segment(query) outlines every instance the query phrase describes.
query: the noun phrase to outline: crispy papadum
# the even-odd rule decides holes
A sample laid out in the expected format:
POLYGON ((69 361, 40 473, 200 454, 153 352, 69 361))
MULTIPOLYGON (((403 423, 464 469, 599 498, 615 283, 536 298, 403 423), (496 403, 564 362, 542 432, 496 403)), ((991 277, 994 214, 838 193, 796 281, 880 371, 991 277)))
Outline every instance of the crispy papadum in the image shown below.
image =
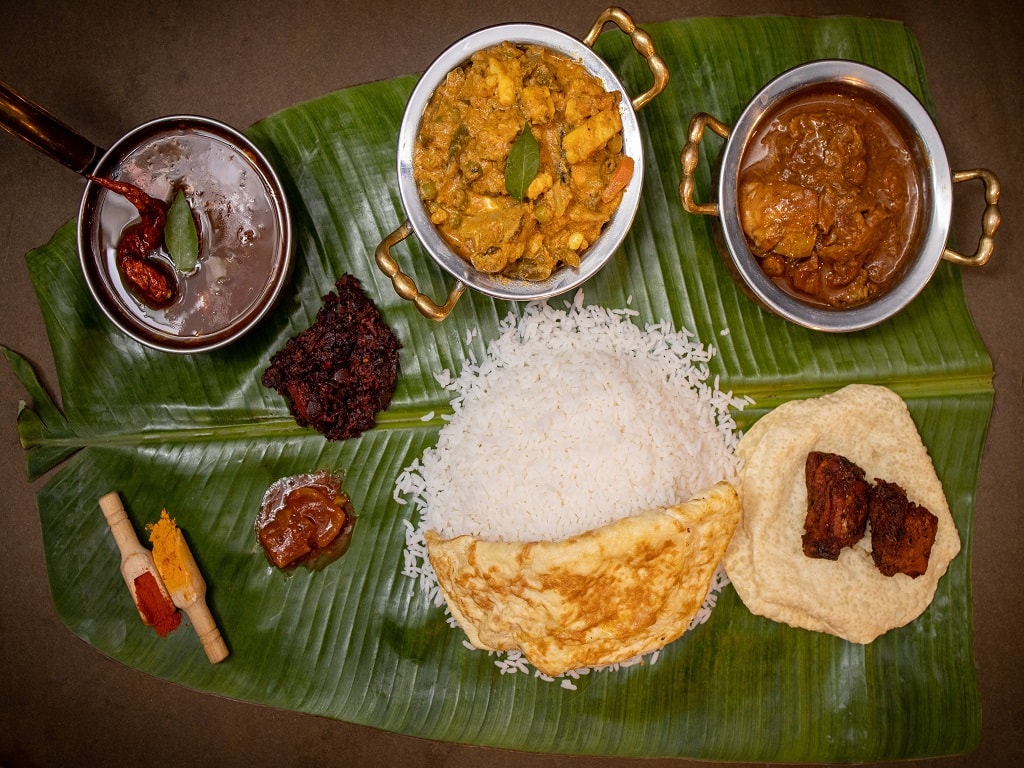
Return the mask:
POLYGON ((426 532, 427 551, 450 610, 475 648, 500 651, 519 649, 540 672, 554 676, 573 669, 613 664, 659 648, 681 636, 704 601, 713 576, 739 520, 739 498, 733 486, 722 481, 689 501, 673 507, 648 511, 560 541, 518 542, 487 542, 466 535, 444 540, 434 531, 426 532))
POLYGON ((834 634, 854 643, 868 643, 887 631, 907 624, 922 614, 933 599, 937 583, 960 548, 959 536, 940 481, 904 401, 888 388, 868 385, 850 385, 828 396, 785 403, 760 419, 741 439, 737 452, 744 462, 739 481, 742 517, 722 563, 743 603, 754 613, 797 627, 834 634), (899 484, 911 499, 938 517, 938 527, 926 572, 917 578, 882 575, 872 560, 870 534, 841 551, 836 561, 806 557, 801 542, 808 505, 804 467, 811 450, 840 454, 864 469, 868 480, 879 478, 899 484))

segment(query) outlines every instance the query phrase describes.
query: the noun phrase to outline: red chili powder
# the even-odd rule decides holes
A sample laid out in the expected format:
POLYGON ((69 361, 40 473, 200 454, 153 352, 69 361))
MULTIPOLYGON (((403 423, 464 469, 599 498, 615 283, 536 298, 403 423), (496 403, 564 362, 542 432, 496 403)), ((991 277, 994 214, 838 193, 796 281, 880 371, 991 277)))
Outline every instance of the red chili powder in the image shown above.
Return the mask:
POLYGON ((153 627, 160 637, 164 637, 179 626, 181 617, 170 599, 163 594, 152 573, 146 571, 139 575, 134 581, 138 606, 145 623, 153 627))

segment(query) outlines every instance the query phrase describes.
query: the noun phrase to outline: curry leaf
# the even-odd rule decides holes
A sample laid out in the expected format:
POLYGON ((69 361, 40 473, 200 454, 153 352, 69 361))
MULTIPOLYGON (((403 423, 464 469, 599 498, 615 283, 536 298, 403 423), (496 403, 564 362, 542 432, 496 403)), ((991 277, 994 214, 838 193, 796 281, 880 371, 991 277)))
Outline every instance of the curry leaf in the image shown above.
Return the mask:
POLYGON ((505 182, 507 193, 519 200, 523 199, 530 184, 536 175, 539 167, 539 145, 527 121, 524 125, 523 129, 511 147, 505 170, 505 182))
POLYGON ((179 190, 168 211, 165 233, 165 243, 174 263, 175 267, 179 272, 188 273, 195 269, 198 257, 198 233, 191 209, 183 191, 179 190))

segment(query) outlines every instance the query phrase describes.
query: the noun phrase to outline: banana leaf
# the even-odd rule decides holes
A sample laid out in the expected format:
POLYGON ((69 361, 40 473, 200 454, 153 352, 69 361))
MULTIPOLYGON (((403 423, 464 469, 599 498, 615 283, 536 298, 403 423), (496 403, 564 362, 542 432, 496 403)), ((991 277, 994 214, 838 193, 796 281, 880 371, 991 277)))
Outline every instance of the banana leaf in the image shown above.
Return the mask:
MULTIPOLYGON (((928 104, 926 79, 916 41, 903 25, 873 19, 758 17, 693 19, 646 25, 673 76, 667 90, 639 113, 647 163, 641 207, 630 235, 609 264, 583 288, 586 302, 637 309, 639 323, 667 321, 719 349, 710 366, 723 388, 757 403, 736 416, 742 427, 786 399, 822 394, 854 381, 889 385, 905 397, 943 483, 964 545, 923 617, 863 647, 752 616, 727 586, 709 620, 663 650, 656 662, 583 676, 572 691, 526 674, 502 675, 486 653, 469 651, 403 570, 404 523, 413 512, 393 499, 394 480, 437 436, 448 398, 433 376, 483 354, 501 319, 522 307, 469 292, 444 323, 429 322, 398 296, 373 262, 373 248, 404 220, 395 179, 397 134, 413 75, 339 91, 269 117, 247 130, 283 177, 296 226, 297 262, 290 289, 254 334, 225 349, 189 358, 154 352, 119 334, 96 309, 78 272, 73 223, 26 257, 54 351, 64 413, 57 409, 20 355, 5 352, 32 396, 18 417, 30 478, 55 469, 37 497, 53 601, 67 627, 101 652, 137 669, 202 691, 434 739, 553 753, 691 757, 711 760, 849 762, 963 753, 975 747, 980 733, 980 700, 973 659, 970 564, 976 478, 992 403, 992 365, 967 310, 958 270, 944 264, 922 294, 897 317, 863 333, 827 335, 800 328, 761 311, 735 286, 717 253, 707 219, 686 214, 678 203, 679 157, 691 114, 704 110, 729 123, 767 80, 790 66, 821 57, 863 60, 892 74, 928 104), (344 271, 359 278, 403 343, 399 386, 376 428, 355 439, 334 443, 294 424, 282 399, 258 381, 272 353, 311 323, 324 295, 344 271), (226 662, 211 666, 187 629, 162 639, 141 624, 118 572, 118 553, 96 501, 110 490, 119 490, 139 534, 166 508, 184 532, 209 585, 208 601, 232 651, 226 662), (349 552, 325 569, 284 574, 267 566, 252 529, 263 493, 275 479, 322 467, 341 469, 359 518, 349 552)), ((595 46, 635 94, 647 88, 646 66, 622 33, 607 32, 595 46)), ((450 280, 410 238, 393 253, 428 296, 445 296, 450 280)), ((713 157, 702 157, 697 195, 706 199, 713 157)))

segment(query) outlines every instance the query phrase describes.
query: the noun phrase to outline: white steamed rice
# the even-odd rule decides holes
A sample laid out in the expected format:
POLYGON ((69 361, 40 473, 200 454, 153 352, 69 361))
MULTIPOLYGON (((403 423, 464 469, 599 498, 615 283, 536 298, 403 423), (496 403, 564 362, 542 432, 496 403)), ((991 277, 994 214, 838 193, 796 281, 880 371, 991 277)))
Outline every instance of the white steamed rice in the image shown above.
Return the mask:
MULTIPOLYGON (((734 453, 739 438, 730 409, 742 409, 749 401, 719 391, 717 377, 710 384, 708 363, 715 352, 688 333, 661 322, 642 329, 629 320, 637 311, 584 305, 582 291, 561 311, 542 301, 527 304, 521 319, 511 312, 501 323, 501 335, 488 345, 484 361, 468 361, 456 379, 446 370, 436 378, 454 396, 436 445, 398 475, 394 495, 397 502, 414 504, 415 516, 407 525, 404 575, 417 579, 427 599, 437 606, 445 603, 426 553, 424 532, 432 528, 446 538, 466 534, 489 540, 559 540, 653 508, 682 502, 722 479, 735 483, 741 460, 734 453)), ((726 578, 720 570, 693 625, 706 621, 726 578)), ((518 653, 496 655, 502 673, 527 671, 528 666, 518 653)), ((573 688, 571 680, 562 679, 562 687, 573 688)))

